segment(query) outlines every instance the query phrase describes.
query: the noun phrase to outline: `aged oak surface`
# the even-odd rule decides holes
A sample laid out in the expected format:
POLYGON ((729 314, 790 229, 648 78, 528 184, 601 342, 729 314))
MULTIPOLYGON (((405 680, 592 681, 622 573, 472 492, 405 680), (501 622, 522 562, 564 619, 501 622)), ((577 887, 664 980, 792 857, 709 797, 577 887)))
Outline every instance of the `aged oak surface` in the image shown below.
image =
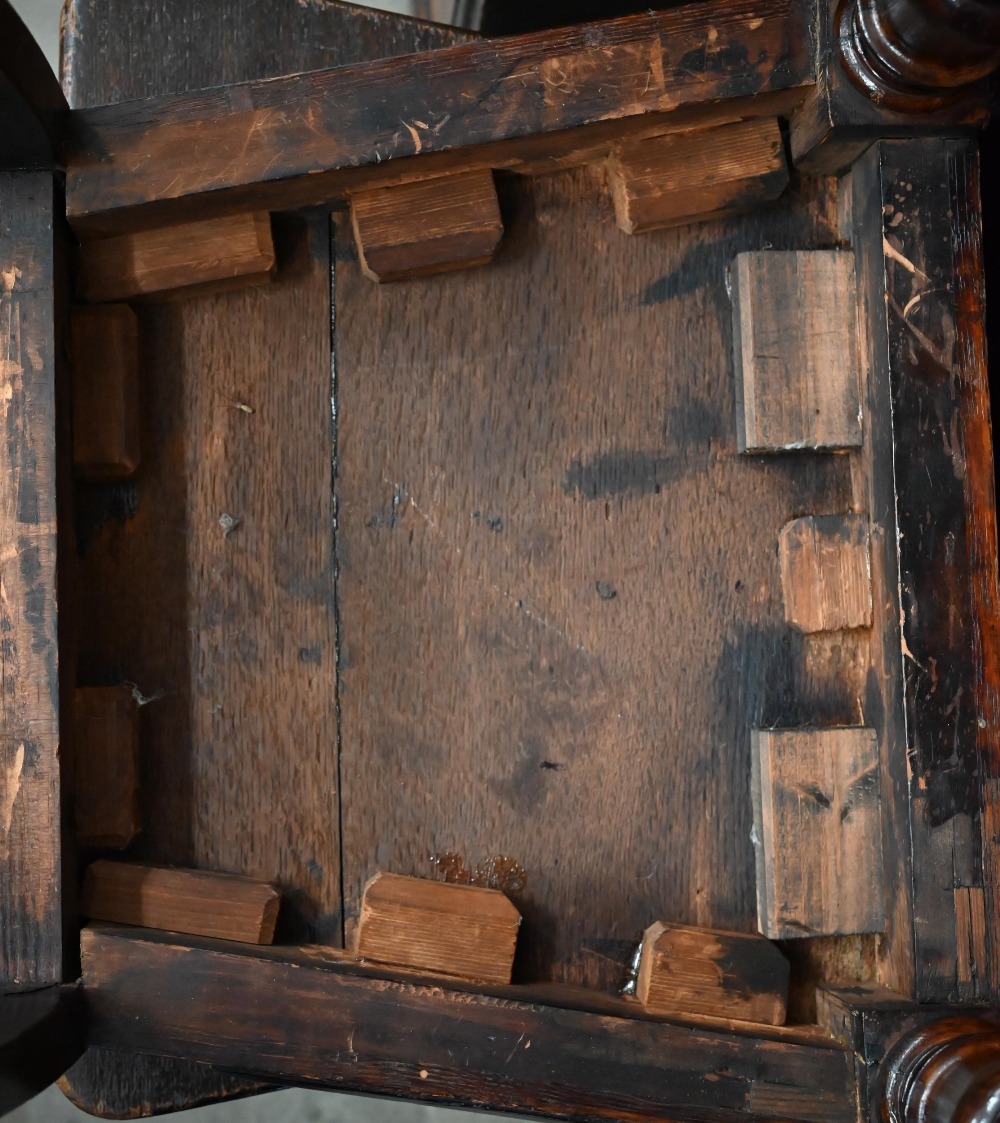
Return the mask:
POLYGON ((140 784, 140 731, 139 708, 130 688, 120 686, 77 690, 73 694, 74 744, 75 751, 74 818, 77 845, 123 849, 130 844, 141 829, 140 784))
MULTIPOLYGON (((167 308, 139 310, 143 336, 143 467, 134 482, 83 488, 81 522, 87 580, 96 593, 80 667, 85 682, 100 685, 130 680, 144 699, 143 835, 135 852, 149 860, 223 869, 279 881, 287 888, 282 921, 287 935, 341 943, 331 556, 330 287, 327 223, 279 229, 280 278, 266 290, 188 300, 167 308), (189 604, 187 585, 195 572, 209 576, 199 600, 189 604), (247 529, 271 527, 252 550, 245 548, 247 529), (226 539, 219 520, 223 513, 244 521, 226 539), (188 646, 198 630, 204 635, 205 657, 188 646), (281 682, 279 696, 260 688, 263 682, 281 682), (281 457, 282 473, 276 479, 271 454, 281 457), (248 516, 246 496, 254 497, 256 515, 248 516), (231 664, 222 656, 238 638, 231 664)), ((283 0, 233 0, 221 21, 218 8, 187 0, 145 9, 124 0, 78 0, 63 23, 64 84, 73 106, 174 93, 229 82, 247 81, 446 45, 469 38, 461 33, 358 8, 283 0)), ((88 1109, 120 1115, 139 1105, 189 1107, 261 1086, 175 1061, 97 1050, 76 1065, 63 1087, 88 1109)))
MULTIPOLYGON (((998 698, 996 528, 983 318, 983 277, 977 158, 971 141, 888 141, 873 149, 853 171, 853 215, 863 313, 876 393, 868 405, 875 433, 872 454, 874 478, 865 504, 882 530, 872 538, 876 604, 888 604, 875 631, 884 659, 881 713, 869 691, 869 710, 891 745, 906 745, 907 776, 897 749, 890 771, 892 838, 885 836, 886 871, 906 870, 912 844, 912 957, 908 975, 899 957, 908 953, 895 941, 894 964, 885 964, 885 982, 924 1001, 955 1001, 969 986, 958 979, 960 947, 970 936, 956 912, 956 887, 983 889, 987 934, 985 969, 977 974, 979 997, 995 996, 999 978, 994 934, 998 929, 996 845, 998 698), (885 544, 899 542, 899 563, 885 544)), ((894 894, 897 910, 904 909, 903 898, 894 894)))
POLYGON ((498 890, 469 885, 443 884, 434 881, 383 873, 375 876, 365 888, 355 950, 358 958, 495 983, 510 983, 520 918, 513 904, 498 890))
POLYGON ((534 159, 571 158, 575 150, 609 143, 633 132, 711 120, 721 98, 729 120, 741 114, 773 116, 797 104, 812 73, 806 10, 792 0, 775 0, 763 8, 754 0, 716 0, 710 27, 699 2, 661 14, 628 17, 599 25, 457 48, 451 51, 248 84, 237 90, 223 89, 87 111, 73 116, 68 163, 68 208, 74 228, 92 233, 197 218, 216 213, 327 204, 351 190, 470 167, 523 167, 534 159))
POLYGON ((850 628, 871 627, 873 613, 870 568, 869 523, 865 514, 807 516, 794 520, 782 529, 778 542, 786 620, 804 632, 831 631, 850 628))
POLYGON ((806 638, 785 624, 776 543, 781 526, 801 511, 846 510, 850 502, 848 458, 807 452, 788 459, 739 454, 726 272, 738 252, 763 245, 807 248, 836 241, 834 184, 813 181, 777 211, 630 238, 616 228, 599 172, 580 171, 506 184, 501 196, 508 234, 489 269, 377 288, 362 276, 346 219, 338 220, 336 276, 338 565, 345 903, 349 925, 366 881, 378 868, 428 877, 435 854, 459 854, 470 868, 497 855, 519 862, 527 881, 511 895, 525 917, 519 969, 525 976, 616 987, 641 931, 669 905, 678 922, 755 931, 749 737, 753 724, 858 723, 864 657, 858 637, 806 638))
POLYGON ((56 395, 57 349, 63 345, 56 319, 59 267, 54 214, 62 203, 51 173, 0 172, 0 410, 5 438, 0 443, 0 829, 0 991, 27 983, 34 986, 62 982, 64 962, 62 891, 63 852, 60 771, 59 668, 56 600, 57 555, 56 534, 56 395))
POLYGON ((545 1006, 516 999, 516 988, 505 988, 505 997, 489 997, 426 984, 366 977, 345 963, 325 962, 295 949, 272 949, 261 957, 238 946, 200 940, 184 945, 146 932, 97 928, 83 931, 83 948, 88 1005, 95 1041, 106 1046, 162 1049, 170 1054, 278 1080, 533 1113, 547 1113, 571 1120, 796 1120, 800 1123, 854 1123, 853 1058, 829 1041, 810 1044, 762 1040, 713 1031, 545 1006), (232 993, 240 994, 239 1015, 232 1017, 232 993))
POLYGON ((643 935, 636 991, 637 997, 647 1010, 666 1014, 683 1012, 743 1018, 747 1021, 781 1025, 785 1022, 790 964, 777 947, 763 937, 660 922, 656 922, 643 935))
POLYGON ((652 138, 614 147, 607 168, 618 224, 629 234, 691 222, 716 214, 722 215, 751 208, 779 197, 788 183, 788 172, 779 121, 766 118, 652 138))
POLYGON ((272 884, 215 872, 153 866, 136 862, 99 860, 86 869, 80 903, 81 915, 94 921, 105 921, 255 944, 270 944, 273 939, 281 896, 272 884))

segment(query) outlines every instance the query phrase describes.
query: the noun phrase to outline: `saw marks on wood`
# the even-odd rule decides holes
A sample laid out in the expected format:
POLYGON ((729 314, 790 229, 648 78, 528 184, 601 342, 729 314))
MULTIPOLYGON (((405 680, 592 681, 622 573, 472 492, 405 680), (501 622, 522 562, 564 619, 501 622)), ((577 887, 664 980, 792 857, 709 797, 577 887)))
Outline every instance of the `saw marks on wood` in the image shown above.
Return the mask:
POLYGON ((765 251, 739 254, 732 268, 733 329, 737 372, 737 440, 743 452, 772 452, 796 449, 850 448, 862 445, 856 295, 853 254, 840 251, 779 252, 765 251))
POLYGON ((757 853, 758 920, 761 933, 773 939, 880 932, 884 925, 881 818, 878 749, 875 731, 867 728, 755 730, 752 737, 753 769, 754 836, 757 853))
POLYGON ((434 881, 382 873, 373 878, 365 888, 358 930, 356 953, 362 959, 504 985, 510 982, 520 918, 515 906, 500 891, 467 885, 445 884, 434 881))
POLYGON ((356 921, 365 883, 379 868, 428 877, 434 854, 457 854, 469 869, 500 853, 524 868, 524 886, 511 894, 523 917, 517 976, 619 988, 639 935, 669 902, 677 921, 752 933, 756 920, 749 786, 752 725, 855 722, 864 671, 852 642, 802 636, 785 624, 776 541, 779 528, 804 510, 846 510, 850 500, 847 458, 818 455, 750 460, 737 451, 727 271, 737 253, 767 241, 780 247, 828 243, 834 235, 832 184, 809 184, 779 217, 766 212, 626 239, 609 220, 602 175, 595 170, 501 183, 506 236, 490 268, 375 287, 362 274, 347 219, 338 217, 335 279, 340 687, 346 911, 356 921))

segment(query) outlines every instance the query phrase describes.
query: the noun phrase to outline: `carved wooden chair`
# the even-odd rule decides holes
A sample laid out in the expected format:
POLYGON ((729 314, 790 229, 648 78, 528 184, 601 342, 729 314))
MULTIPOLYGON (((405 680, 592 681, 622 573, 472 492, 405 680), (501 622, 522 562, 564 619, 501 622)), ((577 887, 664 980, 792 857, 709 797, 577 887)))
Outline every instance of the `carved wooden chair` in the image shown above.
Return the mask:
MULTIPOLYGON (((293 1083, 572 1120, 978 1123, 1000 1118, 1000 783, 997 543, 986 348, 978 141, 1000 52, 1000 10, 986 0, 712 0, 499 38, 319 0, 70 1, 64 17, 62 90, 6 0, 0 0, 0 923, 0 1106, 7 1110, 54 1081, 95 1115, 128 1118, 293 1083)), ((482 26, 505 33, 557 19, 488 5, 482 26)))

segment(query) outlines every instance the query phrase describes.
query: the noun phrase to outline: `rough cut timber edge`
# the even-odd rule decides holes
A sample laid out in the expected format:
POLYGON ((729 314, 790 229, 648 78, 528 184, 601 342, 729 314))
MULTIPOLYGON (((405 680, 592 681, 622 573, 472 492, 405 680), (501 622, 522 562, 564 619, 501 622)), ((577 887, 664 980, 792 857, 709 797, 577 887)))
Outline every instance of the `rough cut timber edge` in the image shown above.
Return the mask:
POLYGON ((684 1120, 726 1123, 764 1118, 805 1123, 856 1123, 855 1075, 852 1056, 826 1036, 806 1045, 542 1005, 534 988, 502 988, 504 998, 444 989, 440 984, 365 977, 353 965, 321 962, 306 949, 254 949, 202 940, 178 943, 175 937, 98 926, 82 933, 87 997, 94 1045, 115 1048, 129 1047, 217 1065, 260 1078, 398 1096, 442 1104, 553 1115, 569 1120, 684 1120), (232 994, 241 994, 239 1017, 219 1016, 232 1008, 232 994))
POLYGON ((474 168, 525 169, 606 158, 611 144, 627 137, 745 116, 776 116, 791 110, 803 97, 813 76, 807 13, 795 0, 775 0, 763 10, 755 0, 716 0, 710 36, 701 4, 596 24, 182 95, 75 111, 69 117, 68 212, 79 235, 110 234, 241 211, 331 205, 351 191, 474 168), (568 80, 575 84, 572 98, 563 93, 568 80))

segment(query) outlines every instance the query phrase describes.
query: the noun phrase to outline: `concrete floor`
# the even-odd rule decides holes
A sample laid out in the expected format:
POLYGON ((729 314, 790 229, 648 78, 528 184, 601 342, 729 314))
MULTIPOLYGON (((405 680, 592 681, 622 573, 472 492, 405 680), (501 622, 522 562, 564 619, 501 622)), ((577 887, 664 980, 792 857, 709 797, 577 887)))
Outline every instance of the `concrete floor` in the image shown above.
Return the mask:
MULTIPOLYGON (((482 1119, 482 1115, 344 1095, 293 1089, 177 1114, 169 1118, 180 1123, 467 1123, 482 1119)), ((12 0, 13 5, 44 49, 54 70, 58 69, 58 28, 62 0, 12 0)), ((7 1117, 8 1123, 77 1123, 92 1118, 75 1108, 54 1086, 7 1117)), ((399 11, 409 11, 409 0, 382 0, 370 6, 399 11)))

